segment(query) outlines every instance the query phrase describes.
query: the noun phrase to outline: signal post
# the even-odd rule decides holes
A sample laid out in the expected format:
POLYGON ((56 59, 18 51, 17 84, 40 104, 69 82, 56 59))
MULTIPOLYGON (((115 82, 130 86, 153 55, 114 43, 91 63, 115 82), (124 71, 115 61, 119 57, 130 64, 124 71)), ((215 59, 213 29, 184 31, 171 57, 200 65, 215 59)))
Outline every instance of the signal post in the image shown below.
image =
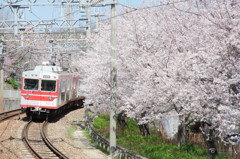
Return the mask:
POLYGON ((4 102, 3 99, 3 68, 4 62, 3 49, 3 45, 1 41, 0 42, 0 113, 3 113, 4 102))

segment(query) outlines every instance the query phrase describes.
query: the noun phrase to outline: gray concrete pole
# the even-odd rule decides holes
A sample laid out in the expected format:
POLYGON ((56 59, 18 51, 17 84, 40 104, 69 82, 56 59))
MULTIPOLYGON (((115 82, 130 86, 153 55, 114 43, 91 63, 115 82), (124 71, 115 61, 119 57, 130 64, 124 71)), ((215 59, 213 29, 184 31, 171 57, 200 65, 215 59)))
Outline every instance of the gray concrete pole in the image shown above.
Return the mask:
POLYGON ((53 40, 49 40, 50 44, 50 63, 54 62, 52 61, 53 47, 53 40))
POLYGON ((24 47, 24 36, 25 35, 21 34, 21 47, 24 47))
POLYGON ((115 4, 111 4, 111 47, 111 65, 110 84, 111 85, 110 92, 110 101, 111 105, 110 112, 110 156, 113 157, 114 153, 116 150, 116 115, 117 101, 116 103, 117 97, 117 66, 116 62, 117 58, 117 19, 116 14, 117 16, 116 9, 116 4, 117 2, 113 3, 115 4))
POLYGON ((86 52, 89 53, 90 49, 90 45, 88 41, 90 37, 91 31, 91 7, 89 1, 87 1, 88 5, 87 6, 87 20, 88 18, 87 23, 87 30, 86 35, 87 39, 87 43, 86 46, 87 44, 86 52))
POLYGON ((17 5, 13 5, 15 6, 12 6, 14 15, 14 36, 17 36, 18 32, 18 15, 19 7, 21 6, 17 5))
POLYGON ((2 44, 0 41, 0 113, 4 112, 3 111, 4 104, 3 97, 3 63, 4 65, 3 57, 4 59, 3 54, 2 44))
POLYGON ((54 52, 53 54, 53 50, 54 42, 53 44, 54 41, 53 40, 49 40, 50 44, 50 65, 52 65, 56 62, 56 58, 54 52))
POLYGON ((99 28, 99 9, 95 9, 95 30, 98 30, 99 28))

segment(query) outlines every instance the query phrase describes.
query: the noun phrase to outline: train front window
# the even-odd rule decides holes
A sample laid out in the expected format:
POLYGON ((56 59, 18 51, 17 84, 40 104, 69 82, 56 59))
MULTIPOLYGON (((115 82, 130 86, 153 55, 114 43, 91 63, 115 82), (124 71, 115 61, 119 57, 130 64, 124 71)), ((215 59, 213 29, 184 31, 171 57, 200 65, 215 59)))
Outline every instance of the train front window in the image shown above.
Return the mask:
POLYGON ((24 90, 28 90, 37 91, 39 88, 39 80, 37 79, 24 79, 24 90))
POLYGON ((56 81, 54 80, 42 80, 41 85, 41 91, 50 91, 55 92, 56 90, 56 81))

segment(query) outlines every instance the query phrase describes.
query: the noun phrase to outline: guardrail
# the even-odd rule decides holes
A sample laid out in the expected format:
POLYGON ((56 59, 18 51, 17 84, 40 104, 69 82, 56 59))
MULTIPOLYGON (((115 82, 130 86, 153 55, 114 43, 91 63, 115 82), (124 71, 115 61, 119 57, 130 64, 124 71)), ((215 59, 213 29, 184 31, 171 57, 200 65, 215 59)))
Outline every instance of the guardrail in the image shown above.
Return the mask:
MULTIPOLYGON (((84 112, 88 114, 86 114, 85 125, 87 130, 88 128, 88 131, 93 140, 99 145, 97 146, 99 146, 105 150, 109 151, 110 149, 110 144, 109 140, 104 137, 98 133, 98 132, 93 126, 93 124, 94 118, 89 116, 89 110, 87 110, 84 112)), ((123 158, 128 159, 148 159, 144 157, 143 157, 132 152, 120 146, 116 146, 116 150, 113 156, 115 156, 112 158, 116 158, 121 159, 123 158)))

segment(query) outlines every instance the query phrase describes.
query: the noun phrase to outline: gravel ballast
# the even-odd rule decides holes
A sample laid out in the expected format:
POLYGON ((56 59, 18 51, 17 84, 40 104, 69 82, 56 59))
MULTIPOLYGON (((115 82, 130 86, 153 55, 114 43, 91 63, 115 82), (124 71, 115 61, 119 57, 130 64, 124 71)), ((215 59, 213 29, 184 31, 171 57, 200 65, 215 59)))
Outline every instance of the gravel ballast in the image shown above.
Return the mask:
MULTIPOLYGON (((76 121, 82 121, 84 117, 84 112, 85 112, 84 108, 79 108, 64 115, 63 117, 56 121, 49 123, 48 128, 48 135, 53 145, 61 151, 67 156, 72 159, 107 159, 107 155, 102 152, 95 147, 89 140, 86 136, 85 132, 79 125, 75 125, 76 130, 72 132, 72 137, 70 138, 66 137, 66 133, 68 128, 76 121)), ((15 117, 9 120, 4 121, 0 123, 0 159, 32 159, 33 157, 28 152, 23 144, 21 136, 22 130, 27 123, 29 119, 25 115, 21 115, 21 120, 17 119, 20 117, 15 117)))

